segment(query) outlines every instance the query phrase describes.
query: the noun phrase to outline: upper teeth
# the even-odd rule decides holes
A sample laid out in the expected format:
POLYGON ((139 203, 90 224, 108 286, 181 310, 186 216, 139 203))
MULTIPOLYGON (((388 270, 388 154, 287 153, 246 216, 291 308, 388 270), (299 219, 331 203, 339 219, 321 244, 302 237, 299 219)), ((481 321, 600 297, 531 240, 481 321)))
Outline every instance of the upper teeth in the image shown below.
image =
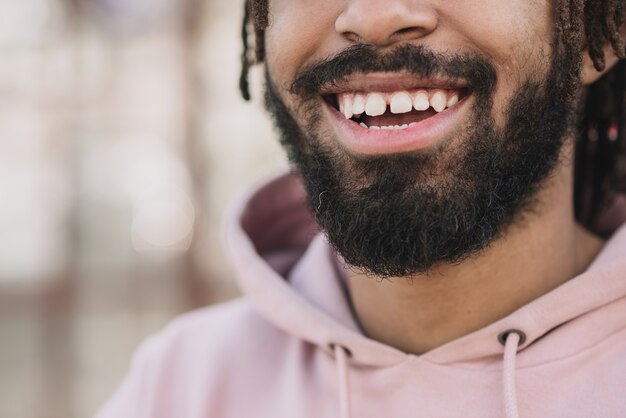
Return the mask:
POLYGON ((360 116, 364 113, 369 116, 380 116, 387 112, 388 107, 392 114, 402 114, 411 112, 414 109, 418 111, 424 111, 432 107, 435 111, 439 113, 459 102, 459 92, 439 89, 425 90, 424 89, 412 91, 401 91, 390 93, 380 93, 376 92, 368 93, 343 93, 338 95, 338 100, 341 113, 348 119, 356 116, 360 116))
POLYGON ((390 108, 392 113, 397 114, 407 113, 413 110, 413 100, 409 94, 405 92, 399 92, 392 95, 390 103, 390 108))
MULTIPOLYGON (((386 112, 387 108, 387 102, 382 94, 376 93, 372 93, 367 96, 366 100, 365 113, 371 116, 378 116, 382 115, 386 112)), ((344 111, 346 115, 351 113, 354 115, 353 109, 346 108, 344 111)))

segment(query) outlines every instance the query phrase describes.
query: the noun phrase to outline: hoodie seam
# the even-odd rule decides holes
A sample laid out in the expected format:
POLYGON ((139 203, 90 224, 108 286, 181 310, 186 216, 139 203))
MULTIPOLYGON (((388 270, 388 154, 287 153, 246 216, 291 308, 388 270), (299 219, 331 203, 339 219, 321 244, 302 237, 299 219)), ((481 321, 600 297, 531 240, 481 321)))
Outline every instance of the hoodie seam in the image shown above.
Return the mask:
MULTIPOLYGON (((612 340, 617 338, 622 334, 626 332, 626 324, 616 332, 590 346, 584 348, 576 352, 566 356, 530 365, 517 367, 518 370, 524 370, 556 364, 560 362, 564 362, 576 357, 586 354, 608 343, 612 340)), ((447 367, 462 370, 482 373, 486 372, 497 373, 501 373, 502 368, 496 369, 474 368, 469 367, 457 366, 450 364, 437 363, 429 360, 417 357, 418 359, 434 366, 447 367)), ((525 350, 524 350, 519 353, 523 354, 525 350)))

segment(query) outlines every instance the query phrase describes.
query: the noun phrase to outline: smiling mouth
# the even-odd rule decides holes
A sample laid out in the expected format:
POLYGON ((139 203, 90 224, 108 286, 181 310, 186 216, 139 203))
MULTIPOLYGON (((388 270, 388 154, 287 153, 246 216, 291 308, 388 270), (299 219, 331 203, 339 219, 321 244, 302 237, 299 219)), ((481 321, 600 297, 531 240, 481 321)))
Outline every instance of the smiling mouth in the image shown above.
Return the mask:
POLYGON ((405 130, 416 126, 421 122, 439 114, 456 105, 468 96, 469 92, 467 88, 450 89, 434 88, 414 88, 416 89, 381 92, 346 92, 324 95, 324 100, 347 119, 369 130, 405 130))

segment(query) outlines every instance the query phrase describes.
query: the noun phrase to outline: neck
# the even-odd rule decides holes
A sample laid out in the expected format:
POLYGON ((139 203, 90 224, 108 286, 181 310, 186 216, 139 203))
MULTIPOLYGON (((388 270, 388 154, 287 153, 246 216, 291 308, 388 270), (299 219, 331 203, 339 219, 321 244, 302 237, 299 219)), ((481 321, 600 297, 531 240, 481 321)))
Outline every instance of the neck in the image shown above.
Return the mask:
POLYGON ((573 214, 572 179, 571 168, 563 165, 542 190, 536 210, 522 221, 510 227, 505 234, 480 255, 457 265, 441 265, 424 275, 386 280, 376 280, 355 270, 350 270, 348 283, 354 310, 363 330, 369 337, 412 354, 422 354, 446 343, 482 328, 512 313, 523 306, 556 288, 584 271, 602 248, 602 241, 577 225, 573 214))

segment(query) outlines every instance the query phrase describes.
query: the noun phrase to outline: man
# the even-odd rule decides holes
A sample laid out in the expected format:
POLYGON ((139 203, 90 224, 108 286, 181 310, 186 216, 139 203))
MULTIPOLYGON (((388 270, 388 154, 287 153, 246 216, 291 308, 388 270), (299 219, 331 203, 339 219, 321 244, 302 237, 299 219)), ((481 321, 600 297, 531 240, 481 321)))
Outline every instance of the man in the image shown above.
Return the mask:
MULTIPOLYGON (((140 348, 126 381, 98 417, 626 417, 626 242, 624 191, 626 126, 625 122, 624 0, 451 0, 250 0, 245 26, 254 25, 256 60, 265 62, 266 102, 296 171, 261 186, 239 208, 229 230, 229 243, 246 297, 226 305, 194 313, 178 320, 140 348)), ((248 39, 246 30, 242 91, 247 98, 248 39)))

